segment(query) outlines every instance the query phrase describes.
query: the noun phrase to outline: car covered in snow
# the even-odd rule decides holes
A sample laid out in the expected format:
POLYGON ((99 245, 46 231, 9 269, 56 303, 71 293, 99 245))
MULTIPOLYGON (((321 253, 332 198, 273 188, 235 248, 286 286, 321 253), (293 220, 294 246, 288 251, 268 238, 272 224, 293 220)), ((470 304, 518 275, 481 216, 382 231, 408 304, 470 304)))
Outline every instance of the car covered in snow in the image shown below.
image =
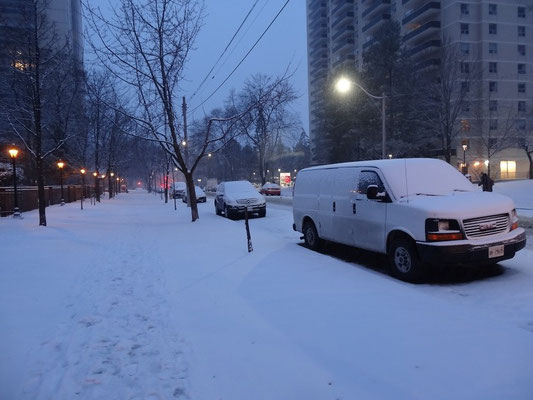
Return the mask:
POLYGON ((301 170, 294 188, 293 209, 293 229, 302 233, 307 247, 317 249, 325 239, 389 255, 392 274, 405 281, 417 281, 423 278, 428 266, 436 264, 492 264, 512 257, 525 246, 526 238, 524 229, 518 226, 518 220, 514 204, 510 198, 496 193, 482 192, 452 166, 443 161, 435 159, 393 159, 335 164, 308 168, 301 170))
MULTIPOLYGON (((198 203, 206 202, 206 195, 205 193, 199 186, 195 185, 195 190, 196 198, 198 203)), ((186 191, 182 198, 182 201, 185 203, 189 202, 188 201, 188 192, 186 191)))
POLYGON ((270 195, 280 196, 281 194, 281 186, 277 184, 268 182, 262 186, 260 191, 261 193, 262 194, 267 196, 270 195))
POLYGON ((175 198, 181 198, 185 195, 186 189, 186 183, 184 182, 173 182, 172 187, 172 197, 175 198))
POLYGON ((266 216, 266 203, 264 198, 249 181, 228 181, 222 182, 218 185, 214 203, 215 203, 215 211, 217 215, 223 215, 230 219, 244 215, 247 208, 249 213, 255 213, 262 217, 266 216))

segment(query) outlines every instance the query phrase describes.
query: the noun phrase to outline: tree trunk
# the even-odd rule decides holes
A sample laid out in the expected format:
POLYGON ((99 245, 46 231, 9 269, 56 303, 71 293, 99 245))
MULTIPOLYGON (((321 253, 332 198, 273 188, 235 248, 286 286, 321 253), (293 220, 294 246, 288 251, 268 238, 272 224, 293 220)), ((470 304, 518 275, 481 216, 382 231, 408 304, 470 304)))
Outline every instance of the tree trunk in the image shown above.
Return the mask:
POLYGON ((108 187, 109 195, 108 193, 109 199, 113 198, 113 192, 112 179, 109 170, 108 171, 108 175, 107 173, 108 179, 108 187))
POLYGON ((200 218, 199 217, 195 190, 195 186, 193 176, 193 174, 189 172, 184 172, 186 183, 188 195, 188 202, 190 202, 192 223, 193 222, 200 218))
POLYGON ((45 194, 44 182, 43 169, 43 160, 38 156, 36 160, 37 173, 38 195, 39 220, 39 226, 47 226, 45 207, 46 209, 45 194))
POLYGON ((529 162, 529 179, 533 179, 533 158, 532 156, 533 152, 528 151, 528 149, 526 149, 526 154, 528 158, 529 162))

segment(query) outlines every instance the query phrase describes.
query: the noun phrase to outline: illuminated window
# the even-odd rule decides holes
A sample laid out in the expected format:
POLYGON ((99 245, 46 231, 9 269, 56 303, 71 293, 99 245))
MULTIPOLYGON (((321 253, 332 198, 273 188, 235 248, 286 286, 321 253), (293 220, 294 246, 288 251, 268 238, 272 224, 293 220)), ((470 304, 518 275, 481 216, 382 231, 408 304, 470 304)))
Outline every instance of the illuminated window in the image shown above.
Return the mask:
POLYGON ((516 176, 516 161, 502 161, 500 162, 500 166, 501 178, 504 179, 514 179, 516 176))

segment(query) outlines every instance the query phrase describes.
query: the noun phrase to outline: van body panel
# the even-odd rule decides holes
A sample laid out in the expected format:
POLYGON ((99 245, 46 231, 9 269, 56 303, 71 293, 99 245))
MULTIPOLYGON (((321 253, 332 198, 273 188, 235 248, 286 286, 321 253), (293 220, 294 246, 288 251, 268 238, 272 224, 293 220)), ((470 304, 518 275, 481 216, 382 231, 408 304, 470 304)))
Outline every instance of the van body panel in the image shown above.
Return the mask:
POLYGON ((515 252, 524 247, 526 239, 522 229, 518 228, 514 203, 510 198, 499 194, 482 192, 454 168, 441 160, 429 159, 406 159, 402 160, 382 160, 346 163, 307 168, 299 172, 294 189, 293 206, 294 229, 301 232, 304 218, 308 217, 313 220, 320 238, 387 254, 387 239, 392 231, 400 231, 411 237, 425 257, 439 259, 439 254, 451 254, 449 258, 459 262, 463 256, 464 260, 492 262, 513 257, 515 252), (427 242, 426 220, 439 220, 427 222, 440 232, 449 232, 441 226, 457 226, 455 232, 461 232, 463 240, 444 240, 440 242, 427 242), (369 199, 366 193, 369 185, 377 185, 380 196, 376 199, 369 199), (492 258, 488 256, 488 247, 503 245, 505 250, 502 256, 498 250, 492 249, 492 258))

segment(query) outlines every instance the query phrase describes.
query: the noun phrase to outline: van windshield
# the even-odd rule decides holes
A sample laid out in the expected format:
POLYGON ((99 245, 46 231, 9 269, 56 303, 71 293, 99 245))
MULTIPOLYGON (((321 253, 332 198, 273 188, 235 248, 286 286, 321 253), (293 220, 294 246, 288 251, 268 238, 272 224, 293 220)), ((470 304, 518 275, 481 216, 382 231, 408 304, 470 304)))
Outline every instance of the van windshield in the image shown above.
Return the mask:
POLYGON ((394 162, 385 164, 382 169, 395 197, 399 198, 424 195, 427 196, 433 196, 446 195, 455 193, 476 191, 476 187, 455 168, 449 164, 441 160, 433 159, 399 159, 394 162))

